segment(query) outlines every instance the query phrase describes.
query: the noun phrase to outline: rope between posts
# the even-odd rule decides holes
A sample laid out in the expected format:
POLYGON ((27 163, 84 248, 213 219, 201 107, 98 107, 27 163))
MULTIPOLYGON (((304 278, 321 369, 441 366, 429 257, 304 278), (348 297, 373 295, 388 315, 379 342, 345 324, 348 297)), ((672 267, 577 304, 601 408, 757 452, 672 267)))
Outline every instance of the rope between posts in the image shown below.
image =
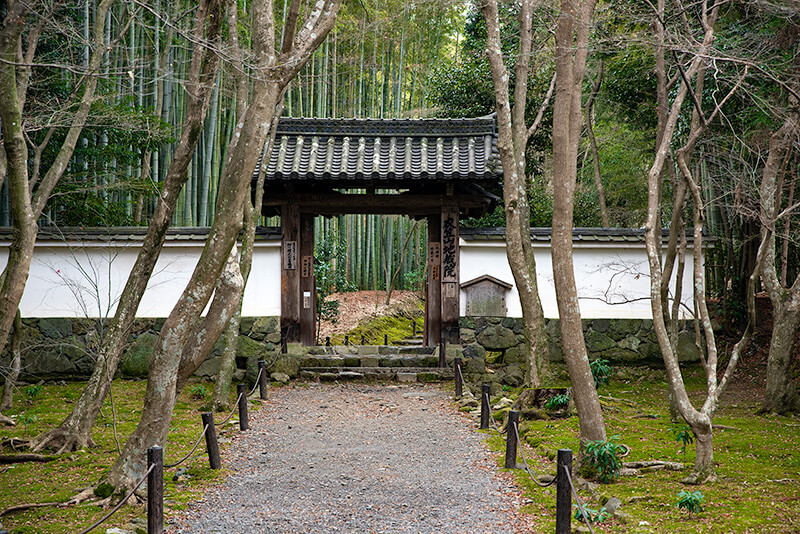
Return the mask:
POLYGON ((465 384, 465 383, 461 369, 461 366, 459 365, 455 365, 455 363, 454 362, 454 366, 459 376, 462 385, 465 384))
POLYGON ((80 534, 87 534, 96 528, 104 522, 120 509, 143 483, 148 477, 151 471, 154 469, 155 465, 150 465, 144 476, 140 479, 131 491, 108 513, 89 527, 80 532, 80 534))
POLYGON ((238 404, 244 393, 240 393, 236 400, 234 404, 234 407, 228 416, 222 421, 218 423, 215 423, 215 426, 220 426, 228 422, 236 411, 238 407, 238 404))
POLYGON ((252 395, 258 387, 261 376, 263 373, 263 368, 259 368, 259 372, 255 380, 255 382, 254 386, 247 395, 248 396, 252 395))
POLYGON ((488 393, 485 393, 484 396, 486 400, 486 404, 489 412, 489 418, 493 425, 495 429, 499 434, 505 433, 498 427, 492 410, 490 401, 488 393))
POLYGON ((589 530, 591 534, 595 534, 590 522, 587 516, 584 506, 577 493, 572 482, 571 475, 569 470, 566 465, 562 465, 563 469, 569 483, 572 493, 575 498, 582 517, 589 530))
POLYGON ((550 482, 544 483, 540 482, 537 478, 532 472, 528 464, 523 450, 522 443, 519 436, 517 425, 513 425, 515 434, 517 441, 518 449, 523 460, 525 466, 525 470, 531 479, 534 483, 541 487, 548 487, 557 482, 558 476, 554 477, 550 482))
POLYGON ((206 424, 204 428, 200 434, 194 446, 191 451, 187 454, 180 460, 172 464, 163 465, 166 470, 167 469, 179 466, 184 462, 196 451, 205 435, 210 425, 206 424))

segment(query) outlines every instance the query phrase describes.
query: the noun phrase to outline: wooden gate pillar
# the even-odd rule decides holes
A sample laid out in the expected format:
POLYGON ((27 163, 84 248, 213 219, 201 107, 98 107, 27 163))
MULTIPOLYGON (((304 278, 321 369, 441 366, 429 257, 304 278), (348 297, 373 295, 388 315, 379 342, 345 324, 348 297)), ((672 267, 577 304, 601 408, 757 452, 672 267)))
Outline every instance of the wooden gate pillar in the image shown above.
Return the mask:
POLYGON ((300 317, 300 342, 306 346, 312 346, 316 344, 316 287, 314 269, 314 214, 302 213, 300 217, 300 288, 299 295, 300 317))
POLYGON ((441 314, 441 329, 444 340, 447 344, 460 344, 459 318, 460 314, 459 241, 459 210, 454 207, 446 207, 442 209, 441 222, 441 314))
POLYGON ((299 244, 300 222, 299 209, 297 205, 287 204, 282 206, 281 211, 282 244, 281 253, 281 334, 288 342, 300 342, 300 337, 300 255, 299 244))
POLYGON ((437 346, 440 342, 442 322, 441 311, 441 215, 437 213, 427 216, 428 228, 428 248, 425 317, 424 344, 428 346, 437 346))

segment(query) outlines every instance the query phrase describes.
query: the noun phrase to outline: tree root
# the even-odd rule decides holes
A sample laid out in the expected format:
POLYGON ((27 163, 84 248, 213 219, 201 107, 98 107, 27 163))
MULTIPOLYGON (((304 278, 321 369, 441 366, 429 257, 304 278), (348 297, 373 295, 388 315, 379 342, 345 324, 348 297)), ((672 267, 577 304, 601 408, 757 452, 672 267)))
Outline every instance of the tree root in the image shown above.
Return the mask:
POLYGON ((5 447, 9 447, 13 450, 28 449, 31 443, 30 441, 12 437, 12 438, 3 441, 0 446, 5 447))
POLYGON ((38 454, 26 453, 28 454, 14 454, 12 455, 0 454, 0 464, 6 464, 30 462, 40 462, 44 463, 52 461, 56 459, 55 457, 38 454))
POLYGON ((29 503, 11 506, 1 511, 0 512, 0 517, 9 513, 27 510, 33 508, 48 507, 52 506, 59 507, 64 507, 67 503, 59 502, 49 502, 45 503, 29 503))
POLYGON ((14 426, 17 424, 16 423, 13 419, 2 414, 0 414, 0 424, 3 424, 9 426, 14 426))
POLYGON ((93 448, 95 444, 91 437, 85 438, 76 434, 74 431, 70 431, 61 427, 56 427, 32 440, 30 447, 33 452, 40 452, 44 450, 53 450, 58 455, 87 448, 93 448))

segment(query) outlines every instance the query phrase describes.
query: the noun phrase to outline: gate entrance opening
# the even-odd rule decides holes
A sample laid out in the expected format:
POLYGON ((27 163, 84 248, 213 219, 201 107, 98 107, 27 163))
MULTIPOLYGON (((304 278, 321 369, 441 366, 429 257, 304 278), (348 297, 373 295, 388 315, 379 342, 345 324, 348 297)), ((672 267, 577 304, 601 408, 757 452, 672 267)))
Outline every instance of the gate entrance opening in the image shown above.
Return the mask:
POLYGON ((400 214, 428 221, 428 250, 424 337, 426 346, 436 345, 443 339, 448 343, 459 343, 459 218, 481 216, 493 208, 499 199, 486 191, 503 178, 496 146, 495 120, 492 116, 475 119, 430 119, 408 120, 352 119, 281 119, 265 167, 265 188, 262 213, 267 216, 279 215, 281 219, 281 332, 287 341, 315 345, 314 217, 350 214, 400 214))

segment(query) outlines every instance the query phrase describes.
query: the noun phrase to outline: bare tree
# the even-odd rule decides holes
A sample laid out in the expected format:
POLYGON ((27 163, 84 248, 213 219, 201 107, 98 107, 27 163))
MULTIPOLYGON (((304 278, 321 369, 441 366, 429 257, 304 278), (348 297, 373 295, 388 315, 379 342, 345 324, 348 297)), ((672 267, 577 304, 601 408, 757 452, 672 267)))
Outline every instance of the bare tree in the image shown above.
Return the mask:
MULTIPOLYGON (((742 352, 749 342, 752 330, 752 319, 742 337, 734 347, 722 378, 718 380, 718 352, 705 297, 705 274, 703 264, 703 229, 705 208, 701 188, 690 164, 697 140, 715 118, 726 101, 740 86, 747 69, 732 86, 725 97, 716 103, 710 113, 702 108, 703 83, 715 37, 714 27, 720 4, 709 5, 703 0, 691 13, 698 13, 703 39, 695 40, 689 33, 686 37, 685 61, 677 52, 673 53, 679 84, 671 106, 659 113, 658 143, 653 164, 648 172, 648 213, 645 231, 646 245, 651 278, 651 303, 654 327, 665 364, 669 386, 679 413, 689 425, 696 438, 696 461, 692 472, 684 481, 688 483, 702 483, 716 478, 713 456, 712 422, 722 393, 728 384, 742 352), (702 361, 706 376, 706 398, 700 408, 695 408, 688 395, 679 366, 675 331, 680 303, 680 286, 687 243, 683 219, 686 209, 690 209, 693 227, 693 293, 699 328, 698 343, 702 343, 702 361), (678 173, 677 179, 683 184, 673 194, 673 214, 667 250, 663 248, 661 215, 664 169, 670 154, 670 146, 675 140, 677 123, 687 97, 692 105, 692 118, 689 131, 675 157, 678 173), (677 289, 669 298, 668 287, 673 278, 677 289), (691 206, 687 200, 687 194, 691 199, 691 206)), ((655 11, 656 47, 664 46, 664 4, 660 2, 655 11)), ((669 79, 664 70, 658 73, 659 80, 669 79)), ((680 22, 688 27, 689 15, 684 15, 680 22)), ((666 62, 657 62, 658 69, 665 69, 666 62)), ((755 285, 756 271, 749 284, 755 285)), ((677 3, 676 8, 685 13, 681 4, 677 3)))
POLYGON ((136 260, 98 353, 93 372, 72 411, 61 424, 33 440, 32 447, 37 451, 47 448, 63 452, 75 450, 92 445, 91 431, 114 377, 124 345, 136 316, 136 312, 156 264, 181 190, 188 177, 186 170, 191 161, 202 130, 220 60, 218 54, 221 43, 221 30, 224 19, 225 1, 201 0, 196 9, 192 39, 194 45, 189 77, 186 83, 186 115, 177 146, 168 170, 159 200, 136 260))
POLYGON ((98 84, 98 74, 109 45, 106 41, 106 16, 114 0, 102 0, 97 6, 91 42, 92 52, 87 69, 75 90, 67 109, 75 109, 66 123, 66 133, 53 161, 43 174, 41 168, 42 156, 59 126, 51 127, 41 143, 35 146, 31 157, 23 125, 23 116, 37 44, 54 5, 44 2, 15 1, 9 4, 0 31, 0 119, 2 123, 3 143, 14 230, 7 264, 0 278, 0 347, 5 346, 28 278, 38 228, 37 223, 55 186, 64 174, 89 115, 98 84))
POLYGON ((231 251, 242 227, 244 205, 250 191, 250 182, 269 131, 273 116, 280 105, 285 88, 325 38, 332 27, 340 5, 340 0, 315 0, 305 12, 305 20, 299 28, 291 13, 299 12, 300 0, 292 0, 280 50, 276 49, 273 3, 268 0, 259 0, 252 4, 253 87, 247 110, 231 142, 220 182, 215 218, 205 247, 189 282, 163 327, 152 356, 142 414, 137 428, 129 438, 119 459, 104 478, 104 482, 119 492, 132 486, 145 470, 145 450, 156 444, 165 444, 176 398, 186 379, 202 361, 200 351, 192 351, 191 345, 203 346, 203 350, 210 350, 235 313, 235 308, 219 286, 224 267, 238 270, 238 262, 231 260, 231 251), (214 301, 206 316, 201 319, 200 314, 214 294, 214 301))
POLYGON ((605 425, 586 349, 574 273, 572 250, 573 211, 577 172, 578 147, 583 123, 581 99, 592 17, 595 5, 595 0, 562 0, 555 35, 556 84, 554 102, 553 129, 553 179, 554 191, 551 252, 557 303, 564 350, 564 356, 572 385, 580 422, 581 442, 606 439, 605 425))
POLYGON ((760 194, 762 234, 761 247, 764 251, 764 259, 760 271, 762 283, 773 305, 773 329, 770 344, 767 366, 765 396, 761 408, 761 412, 788 413, 799 409, 798 392, 791 373, 792 353, 800 327, 800 272, 791 285, 781 280, 777 271, 775 235, 780 219, 786 219, 799 210, 800 206, 790 203, 785 210, 781 210, 780 190, 777 185, 781 164, 790 154, 792 145, 797 142, 800 126, 797 113, 793 112, 786 119, 781 127, 770 138, 769 151, 762 175, 760 194))
POLYGON ((515 66, 514 104, 510 103, 509 84, 509 73, 503 60, 498 4, 496 0, 483 2, 480 7, 487 25, 487 52, 494 85, 494 92, 498 126, 498 140, 497 144, 503 170, 503 190, 506 221, 506 243, 507 257, 519 294, 522 308, 525 334, 530 347, 526 383, 534 387, 540 387, 548 374, 548 343, 543 312, 538 290, 535 259, 533 253, 530 230, 530 218, 525 157, 529 140, 539 127, 545 110, 549 103, 554 86, 553 81, 531 126, 526 124, 525 115, 530 69, 530 59, 533 42, 533 0, 525 0, 521 3, 519 15, 520 36, 515 66))

